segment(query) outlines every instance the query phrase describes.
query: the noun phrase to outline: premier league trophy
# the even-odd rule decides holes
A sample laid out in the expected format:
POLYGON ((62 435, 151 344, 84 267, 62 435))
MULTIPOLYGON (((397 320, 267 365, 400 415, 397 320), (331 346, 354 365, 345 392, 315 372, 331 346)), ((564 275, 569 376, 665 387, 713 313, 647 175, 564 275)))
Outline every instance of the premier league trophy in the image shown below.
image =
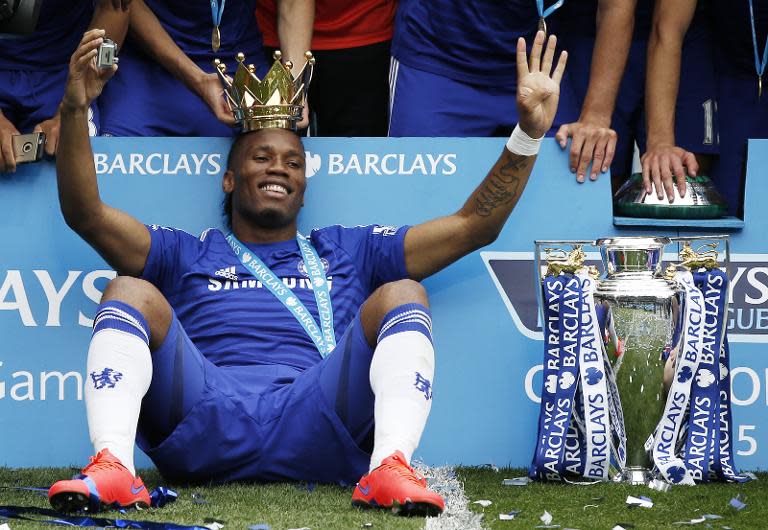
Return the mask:
POLYGON ((715 479, 737 481, 730 446, 731 437, 729 363, 725 327, 729 279, 717 262, 721 243, 726 266, 729 258, 727 236, 680 237, 618 237, 588 241, 536 241, 536 265, 541 287, 539 296, 544 332, 544 351, 542 400, 537 441, 530 477, 545 480, 614 480, 637 484, 671 483, 688 484, 715 479), (662 269, 664 247, 674 242, 681 246, 677 263, 662 269), (588 265, 598 257, 581 249, 586 245, 598 247, 603 273, 588 265), (695 252, 690 245, 710 241, 707 252, 695 252), (540 263, 542 251, 546 252, 546 274, 540 263), (564 245, 572 245, 573 251, 564 252, 564 245))
POLYGON ((636 484, 648 482, 652 464, 644 446, 646 441, 652 434, 663 413, 667 396, 664 387, 665 354, 670 351, 676 331, 680 329, 684 291, 673 281, 662 276, 662 260, 664 247, 670 243, 670 239, 661 237, 619 237, 595 241, 602 256, 605 277, 596 283, 595 302, 605 308, 608 333, 611 338, 607 345, 623 409, 624 423, 627 440, 626 466, 620 479, 636 484))

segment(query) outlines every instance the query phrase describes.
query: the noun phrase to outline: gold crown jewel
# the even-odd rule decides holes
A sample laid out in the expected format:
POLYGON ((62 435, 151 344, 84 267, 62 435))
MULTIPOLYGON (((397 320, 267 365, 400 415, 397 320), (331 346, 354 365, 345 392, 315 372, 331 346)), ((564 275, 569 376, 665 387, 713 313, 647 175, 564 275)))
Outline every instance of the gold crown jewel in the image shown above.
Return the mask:
POLYGON ((263 79, 257 78, 254 64, 245 65, 245 55, 239 52, 236 57, 238 65, 233 79, 226 75, 226 65, 218 59, 213 61, 224 87, 225 96, 236 121, 242 128, 242 132, 254 131, 265 128, 280 128, 296 130, 297 124, 301 120, 313 71, 315 60, 310 50, 305 53, 305 63, 298 75, 294 77, 291 70, 293 66, 291 61, 281 62, 282 54, 278 49, 273 55, 275 61, 263 79))

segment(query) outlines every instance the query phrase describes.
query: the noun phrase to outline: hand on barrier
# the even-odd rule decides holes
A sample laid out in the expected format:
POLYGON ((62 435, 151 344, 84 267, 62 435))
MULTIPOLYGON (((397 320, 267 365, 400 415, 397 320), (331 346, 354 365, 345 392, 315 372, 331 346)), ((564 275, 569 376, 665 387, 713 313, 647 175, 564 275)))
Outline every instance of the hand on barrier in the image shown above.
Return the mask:
POLYGON ((560 127, 555 137, 562 149, 566 149, 568 138, 572 138, 569 159, 569 169, 576 174, 577 181, 581 183, 585 181, 587 168, 592 164, 590 175, 591 180, 597 180, 598 172, 606 172, 613 161, 617 140, 617 133, 610 126, 610 116, 608 120, 597 120, 588 118, 580 119, 576 122, 564 124, 560 127))
POLYGON ((104 40, 105 31, 101 29, 92 29, 85 33, 78 47, 71 58, 69 68, 69 75, 62 104, 67 107, 75 109, 87 109, 91 102, 100 95, 104 86, 117 70, 117 63, 113 64, 111 68, 98 68, 96 62, 98 49, 104 40))
POLYGON ((201 71, 193 88, 200 98, 207 104, 218 120, 230 126, 234 126, 236 122, 232 112, 227 103, 218 74, 214 73, 205 73, 201 71))
POLYGON ((686 170, 688 175, 696 176, 699 166, 694 154, 674 145, 668 144, 659 144, 648 148, 645 154, 641 157, 643 181, 646 193, 653 193, 654 187, 660 200, 666 196, 671 204, 675 198, 673 179, 677 186, 679 197, 685 196, 686 189, 686 170))
POLYGON ((558 104, 560 92, 560 83, 567 59, 567 51, 561 52, 554 70, 552 68, 557 40, 554 35, 550 35, 542 58, 542 50, 545 38, 544 32, 538 31, 535 37, 531 51, 529 63, 526 53, 526 44, 523 38, 518 38, 517 49, 517 67, 518 79, 517 104, 519 116, 519 126, 527 135, 534 139, 541 138, 552 125, 558 104))
POLYGON ((54 156, 56 153, 58 142, 60 127, 60 114, 57 112, 53 117, 38 124, 34 127, 34 132, 41 132, 45 133, 46 141, 44 150, 46 155, 50 156, 54 156))
POLYGON ((12 136, 20 134, 16 127, 0 112, 0 173, 11 173, 16 171, 16 164, 13 151, 12 136))

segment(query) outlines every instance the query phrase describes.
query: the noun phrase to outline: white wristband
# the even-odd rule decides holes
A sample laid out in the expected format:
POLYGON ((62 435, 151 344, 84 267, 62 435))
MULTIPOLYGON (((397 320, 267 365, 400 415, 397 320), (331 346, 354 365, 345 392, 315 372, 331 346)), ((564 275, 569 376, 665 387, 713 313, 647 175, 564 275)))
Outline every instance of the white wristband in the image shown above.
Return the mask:
POLYGON ((506 144, 508 150, 513 153, 526 156, 536 155, 539 151, 541 142, 543 137, 536 139, 530 137, 517 124, 506 144))

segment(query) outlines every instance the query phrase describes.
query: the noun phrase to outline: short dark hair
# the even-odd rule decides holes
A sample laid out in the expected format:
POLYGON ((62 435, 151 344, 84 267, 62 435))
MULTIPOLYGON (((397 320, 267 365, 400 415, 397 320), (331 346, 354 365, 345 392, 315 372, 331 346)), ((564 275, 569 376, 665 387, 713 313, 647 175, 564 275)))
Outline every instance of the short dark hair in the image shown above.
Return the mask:
MULTIPOLYGON (((235 171, 235 167, 239 162, 245 143, 245 139, 251 135, 265 129, 260 129, 255 131, 251 131, 237 135, 231 146, 227 157, 226 170, 230 170, 235 171)), ((231 231, 232 227, 232 192, 225 193, 222 202, 222 211, 226 227, 231 231)), ((295 131, 290 131, 296 134, 302 147, 301 135, 295 131)))

